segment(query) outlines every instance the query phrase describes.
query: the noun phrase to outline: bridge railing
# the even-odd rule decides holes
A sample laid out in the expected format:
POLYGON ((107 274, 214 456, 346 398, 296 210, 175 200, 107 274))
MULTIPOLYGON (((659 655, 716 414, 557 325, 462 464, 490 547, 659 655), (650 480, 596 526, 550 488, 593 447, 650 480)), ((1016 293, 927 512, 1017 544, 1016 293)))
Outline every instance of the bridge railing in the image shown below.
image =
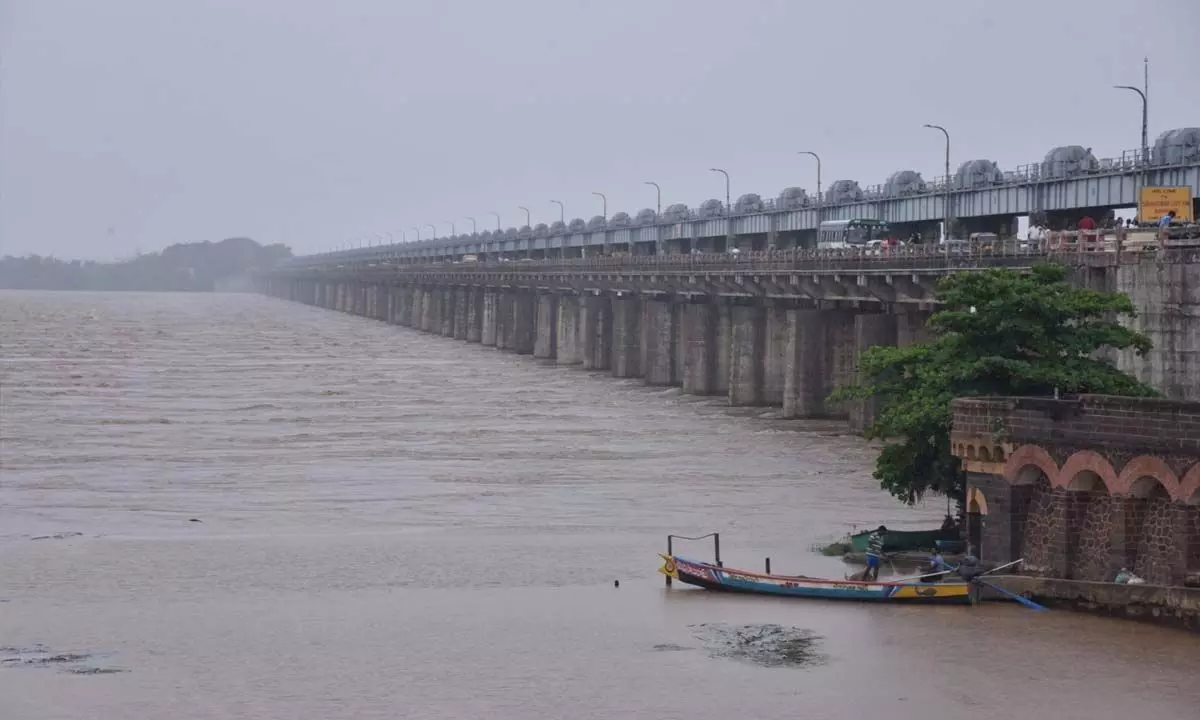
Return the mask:
POLYGON ((1112 229, 1052 232, 1036 238, 980 238, 941 244, 920 244, 844 249, 773 249, 758 251, 649 255, 620 254, 567 258, 467 261, 447 261, 439 263, 409 263, 385 260, 351 263, 333 263, 309 270, 346 272, 383 271, 410 273, 514 273, 529 272, 571 274, 599 272, 671 273, 805 271, 873 272, 950 269, 1031 263, 1041 260, 1077 261, 1089 255, 1103 262, 1119 261, 1121 256, 1157 252, 1168 247, 1200 245, 1200 239, 1173 239, 1177 231, 1112 229))
POLYGON ((1040 244, 1014 240, 984 244, 922 245, 833 250, 789 249, 740 252, 651 255, 610 255, 579 258, 473 262, 449 262, 438 264, 419 264, 400 267, 416 272, 426 271, 463 273, 536 271, 545 273, 582 274, 601 272, 671 273, 676 274, 743 271, 747 273, 807 270, 884 271, 888 269, 957 267, 969 267, 992 264, 1002 258, 1035 260, 1046 256, 1049 250, 1040 244))

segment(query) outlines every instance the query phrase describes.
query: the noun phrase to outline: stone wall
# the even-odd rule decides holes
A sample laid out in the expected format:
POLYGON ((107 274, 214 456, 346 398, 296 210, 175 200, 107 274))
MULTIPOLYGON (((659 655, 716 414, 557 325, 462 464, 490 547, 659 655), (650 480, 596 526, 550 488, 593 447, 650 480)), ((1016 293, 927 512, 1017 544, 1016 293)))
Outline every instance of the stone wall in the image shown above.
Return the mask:
POLYGON ((1125 320, 1129 326, 1147 335, 1154 345, 1151 351, 1141 358, 1130 350, 1117 354, 1117 366, 1161 391, 1165 396, 1181 400, 1200 401, 1200 261, 1200 251, 1170 251, 1154 258, 1134 258, 1111 269, 1109 275, 1116 275, 1109 288, 1128 295, 1137 310, 1137 316, 1125 320))
POLYGON ((1200 403, 1093 396, 1061 399, 1023 398, 983 398, 955 400, 952 446, 968 472, 968 509, 980 528, 977 552, 986 560, 1000 562, 1023 558, 1025 573, 1043 577, 1106 582, 1121 568, 1128 568, 1153 584, 1178 585, 1200 580, 1200 403))
POLYGON ((1200 403, 1192 402, 1093 395, 1083 395, 1064 399, 1040 398, 962 398, 954 402, 954 434, 966 437, 1003 436, 1010 444, 1040 443, 1053 436, 1058 446, 1122 448, 1138 451, 1161 451, 1170 454, 1200 454, 1200 403))
POLYGON ((1044 605, 1069 609, 1100 615, 1128 619, 1200 632, 1200 589, 1193 589, 1147 585, 1119 585, 1108 582, 1093 582, 1024 576, 998 576, 990 581, 1012 593, 1025 595, 1044 605))

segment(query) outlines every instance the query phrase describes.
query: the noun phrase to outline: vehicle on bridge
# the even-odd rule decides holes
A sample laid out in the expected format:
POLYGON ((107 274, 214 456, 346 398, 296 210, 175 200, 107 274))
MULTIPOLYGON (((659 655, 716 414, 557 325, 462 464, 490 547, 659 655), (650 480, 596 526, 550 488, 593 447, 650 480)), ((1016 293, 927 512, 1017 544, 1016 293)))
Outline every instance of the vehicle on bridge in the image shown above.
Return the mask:
POLYGON ((873 219, 851 219, 845 220, 824 221, 820 223, 818 230, 817 249, 837 249, 864 248, 876 241, 886 240, 892 232, 886 222, 873 219))

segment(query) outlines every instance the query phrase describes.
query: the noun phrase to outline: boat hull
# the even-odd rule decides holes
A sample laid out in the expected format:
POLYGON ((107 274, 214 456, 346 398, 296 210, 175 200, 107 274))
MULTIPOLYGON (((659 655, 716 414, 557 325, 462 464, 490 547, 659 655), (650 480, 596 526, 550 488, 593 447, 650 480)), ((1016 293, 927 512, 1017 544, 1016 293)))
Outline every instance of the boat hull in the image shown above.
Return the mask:
MULTIPOLYGON (((938 541, 952 541, 961 539, 957 531, 931 530, 927 531, 889 531, 884 534, 884 552, 891 552, 921 550, 930 550, 936 547, 938 541)), ((861 553, 867 551, 867 544, 871 531, 866 531, 850 536, 850 543, 853 551, 861 553)))
POLYGON ((726 568, 674 556, 662 555, 664 562, 660 572, 682 583, 714 591, 801 598, 913 604, 965 604, 969 602, 969 587, 966 583, 864 582, 789 576, 768 575, 726 568))

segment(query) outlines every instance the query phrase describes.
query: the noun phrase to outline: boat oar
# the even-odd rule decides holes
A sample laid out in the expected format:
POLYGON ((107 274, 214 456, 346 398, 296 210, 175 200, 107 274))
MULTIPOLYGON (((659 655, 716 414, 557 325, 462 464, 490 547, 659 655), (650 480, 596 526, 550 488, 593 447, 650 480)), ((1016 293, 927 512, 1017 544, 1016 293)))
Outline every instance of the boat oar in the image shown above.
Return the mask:
POLYGON ((1036 611, 1044 611, 1049 609, 1020 595, 1011 592, 1001 587, 977 578, 975 579, 984 586, 1012 599, 1029 608, 1036 611))
POLYGON ((1023 562, 1023 557, 1016 560, 996 567, 981 574, 980 576, 987 575, 991 574, 1015 565, 1019 564, 1023 562))

